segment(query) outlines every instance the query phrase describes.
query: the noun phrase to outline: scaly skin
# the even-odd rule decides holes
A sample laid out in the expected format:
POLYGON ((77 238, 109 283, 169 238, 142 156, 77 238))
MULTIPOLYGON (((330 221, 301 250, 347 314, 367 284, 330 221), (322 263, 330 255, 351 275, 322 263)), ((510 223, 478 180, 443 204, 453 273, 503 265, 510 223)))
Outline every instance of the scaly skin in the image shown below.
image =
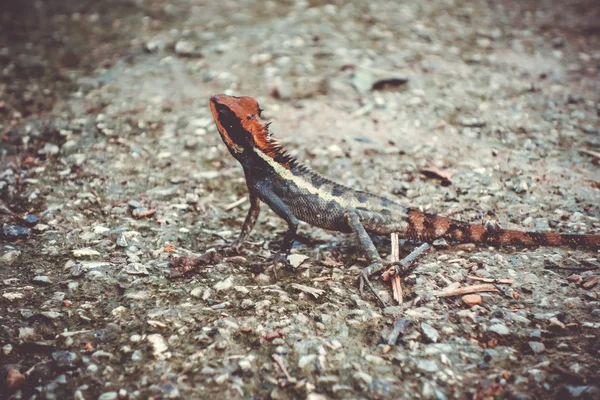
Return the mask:
POLYGON ((288 228, 279 252, 276 256, 276 262, 285 262, 294 241, 299 220, 324 229, 357 234, 370 265, 364 269, 361 279, 375 293, 368 280, 368 276, 383 269, 382 260, 367 233, 385 235, 395 232, 402 238, 428 242, 441 238, 455 242, 496 245, 539 246, 566 246, 586 248, 597 251, 600 247, 600 235, 578 235, 508 230, 498 228, 493 225, 474 225, 405 208, 390 200, 367 192, 354 190, 338 184, 312 171, 288 155, 268 132, 268 124, 261 122, 259 104, 250 97, 236 97, 220 94, 210 98, 210 108, 220 135, 231 153, 243 167, 249 192, 251 206, 239 237, 233 246, 238 250, 250 233, 260 212, 260 201, 264 202, 277 214, 287 222, 288 228))

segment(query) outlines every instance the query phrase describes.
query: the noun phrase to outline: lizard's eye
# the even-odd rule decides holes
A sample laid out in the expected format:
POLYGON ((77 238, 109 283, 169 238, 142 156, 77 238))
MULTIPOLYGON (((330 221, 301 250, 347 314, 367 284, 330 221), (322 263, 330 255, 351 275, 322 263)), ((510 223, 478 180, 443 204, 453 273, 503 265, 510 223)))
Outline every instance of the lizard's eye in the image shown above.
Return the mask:
POLYGON ((248 120, 251 120, 252 118, 253 117, 249 115, 245 118, 248 120))

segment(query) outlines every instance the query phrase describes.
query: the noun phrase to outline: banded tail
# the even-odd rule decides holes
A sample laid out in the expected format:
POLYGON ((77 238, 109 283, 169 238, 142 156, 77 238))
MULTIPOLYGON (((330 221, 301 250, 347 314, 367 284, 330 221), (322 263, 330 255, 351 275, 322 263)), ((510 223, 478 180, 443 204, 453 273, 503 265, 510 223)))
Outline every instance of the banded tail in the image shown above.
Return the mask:
POLYGON ((576 234, 564 234, 541 232, 527 232, 501 229, 490 226, 471 224, 444 217, 428 214, 417 211, 408 212, 409 223, 407 238, 429 242, 441 238, 460 243, 486 244, 499 246, 506 245, 522 246, 526 247, 545 246, 555 247, 564 246, 583 248, 595 250, 600 249, 600 235, 586 234, 582 235, 576 234))

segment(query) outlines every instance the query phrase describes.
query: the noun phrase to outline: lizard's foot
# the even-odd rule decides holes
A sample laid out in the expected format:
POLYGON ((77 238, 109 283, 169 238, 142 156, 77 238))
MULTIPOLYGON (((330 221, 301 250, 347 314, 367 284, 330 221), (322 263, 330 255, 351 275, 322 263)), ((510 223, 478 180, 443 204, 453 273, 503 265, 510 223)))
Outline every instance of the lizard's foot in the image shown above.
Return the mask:
POLYGON ((287 254, 283 253, 276 253, 273 259, 273 271, 275 279, 277 279, 277 269, 282 268, 290 265, 288 260, 287 259, 287 254))
POLYGON ((236 254, 240 254, 242 248, 242 244, 239 240, 235 240, 228 248, 227 251, 236 254))
POLYGON ((425 252, 429 250, 430 246, 428 243, 423 243, 417 248, 412 251, 405 257, 401 260, 397 261, 385 261, 384 264, 388 270, 383 275, 389 274, 389 268, 393 268, 394 275, 404 277, 411 273, 417 266, 416 262, 418 258, 422 257, 425 252))
POLYGON ((364 297, 364 286, 366 285, 367 287, 376 298, 384 309, 387 305, 383 299, 379 295, 376 291, 369 279, 369 276, 378 271, 383 270, 383 265, 380 263, 374 263, 363 269, 359 277, 359 290, 361 297, 364 297))

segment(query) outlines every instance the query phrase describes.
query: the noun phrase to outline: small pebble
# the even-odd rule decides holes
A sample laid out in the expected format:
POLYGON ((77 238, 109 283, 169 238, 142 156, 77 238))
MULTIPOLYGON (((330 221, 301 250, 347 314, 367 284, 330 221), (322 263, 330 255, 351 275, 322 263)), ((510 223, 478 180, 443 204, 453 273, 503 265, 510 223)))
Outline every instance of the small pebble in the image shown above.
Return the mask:
POLYGON ((499 335, 508 335, 510 332, 507 326, 503 324, 494 324, 488 328, 488 330, 495 333, 499 335))
POLYGON ((0 231, 0 240, 13 241, 25 239, 29 238, 30 230, 27 228, 16 225, 11 225, 5 224, 0 231))
POLYGON ((535 354, 539 354, 544 352, 545 350, 545 346, 543 343, 539 342, 528 342, 528 344, 531 349, 535 354))
POLYGON ((42 286, 46 286, 51 284, 52 282, 48 276, 40 275, 39 276, 35 276, 32 280, 33 283, 42 286))

